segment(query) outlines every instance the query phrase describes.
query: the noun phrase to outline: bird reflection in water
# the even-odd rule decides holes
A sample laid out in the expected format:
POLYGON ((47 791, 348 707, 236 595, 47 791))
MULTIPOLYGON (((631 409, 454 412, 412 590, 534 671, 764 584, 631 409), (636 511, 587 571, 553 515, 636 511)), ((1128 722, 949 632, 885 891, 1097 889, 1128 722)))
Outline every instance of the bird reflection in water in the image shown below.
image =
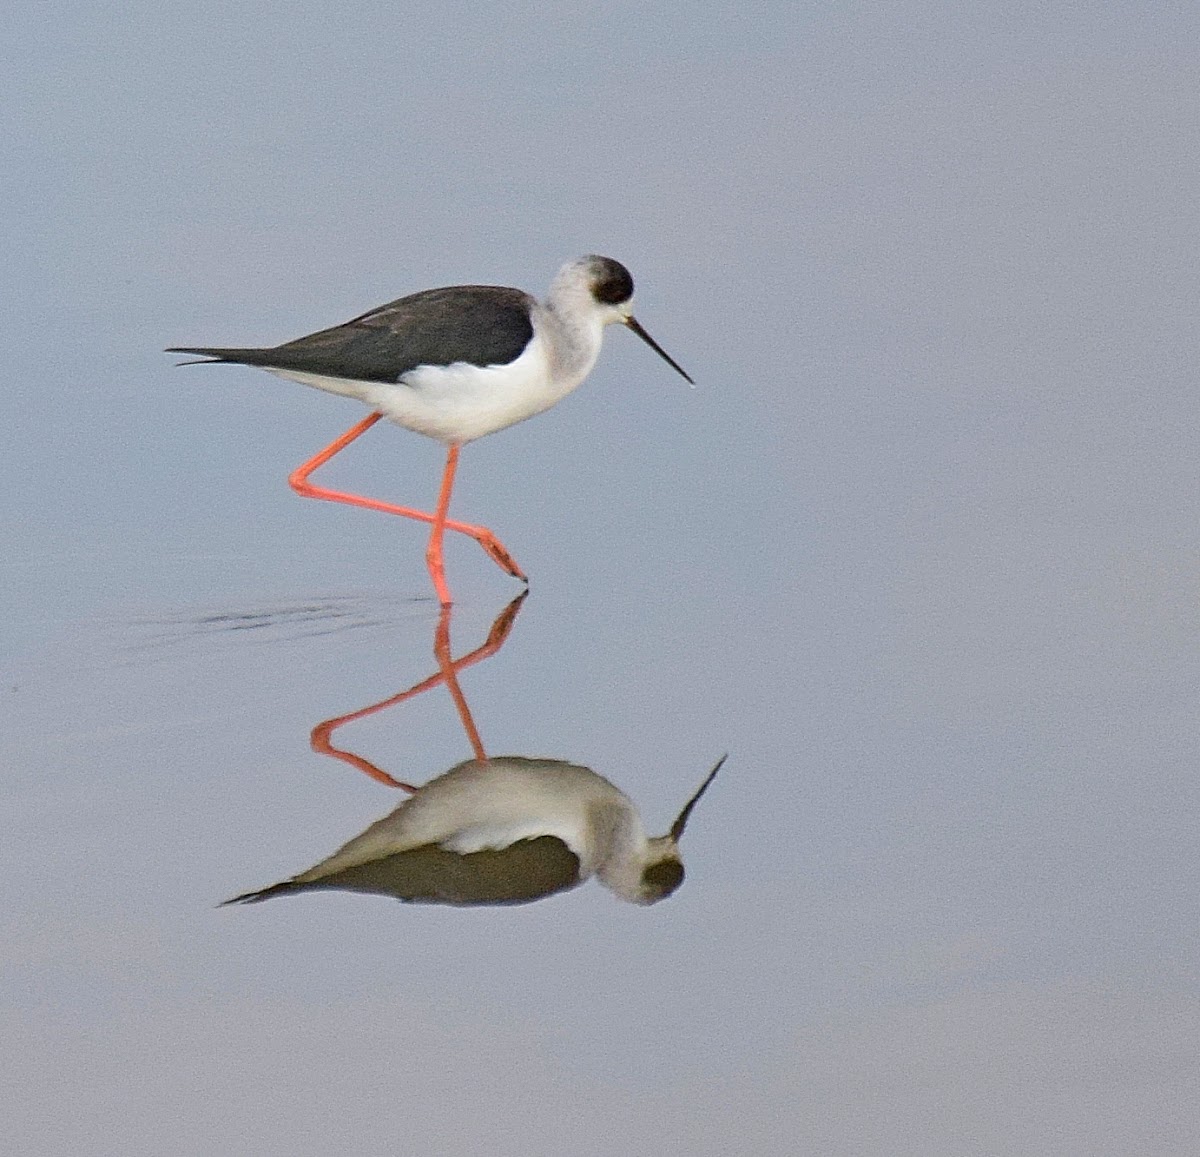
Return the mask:
POLYGON ((281 883, 235 897, 226 903, 256 902, 280 895, 321 889, 383 894, 404 901, 468 906, 522 904, 573 888, 594 876, 623 900, 648 906, 672 894, 684 880, 679 844, 692 810, 714 779, 725 757, 717 762, 664 835, 648 837, 633 801, 605 778, 583 766, 549 758, 487 757, 457 678, 459 671, 496 653, 507 639, 523 600, 524 593, 499 614, 484 644, 456 660, 450 656, 450 607, 443 607, 434 640, 439 672, 407 690, 374 705, 318 724, 312 731, 313 749, 353 765, 381 782, 411 793, 400 806, 315 866, 281 883), (418 788, 401 782, 361 756, 332 744, 335 729, 397 704, 444 683, 450 692, 475 756, 418 788))

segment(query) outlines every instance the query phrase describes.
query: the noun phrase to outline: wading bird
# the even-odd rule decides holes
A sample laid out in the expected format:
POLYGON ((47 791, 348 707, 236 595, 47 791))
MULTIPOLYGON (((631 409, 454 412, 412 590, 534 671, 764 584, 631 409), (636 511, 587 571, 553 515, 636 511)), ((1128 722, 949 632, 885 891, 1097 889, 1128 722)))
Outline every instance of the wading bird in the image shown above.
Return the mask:
POLYGON ((634 331, 691 384, 692 379, 654 340, 632 315, 633 280, 627 268, 611 258, 589 255, 565 264, 554 278, 544 303, 516 288, 468 285, 422 291, 382 306, 348 322, 271 348, 175 347, 166 352, 200 355, 212 362, 251 365, 309 386, 364 401, 373 412, 289 475, 289 484, 300 494, 396 514, 432 524, 425 560, 441 605, 452 602, 444 572, 442 544, 446 528, 471 536, 509 574, 527 583, 525 574, 491 530, 447 518, 460 446, 545 411, 580 385, 596 364, 605 327, 616 322, 634 331), (446 444, 448 452, 435 512, 430 513, 313 485, 308 476, 383 418, 446 444))

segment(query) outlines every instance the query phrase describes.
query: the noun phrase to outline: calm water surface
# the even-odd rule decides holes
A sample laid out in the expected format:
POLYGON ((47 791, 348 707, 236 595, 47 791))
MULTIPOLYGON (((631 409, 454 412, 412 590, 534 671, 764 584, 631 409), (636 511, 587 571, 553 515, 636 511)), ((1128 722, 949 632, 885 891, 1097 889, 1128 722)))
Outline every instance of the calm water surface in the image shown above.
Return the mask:
MULTIPOLYGON (((4 94, 6 367, 0 482, 0 1028, 5 1148, 23 1154, 659 1154, 1188 1155, 1197 1152, 1200 995, 1196 858, 1200 443, 1196 426, 1197 44, 1195 12, 1116 3, 1099 15, 1033 5, 998 22, 915 3, 880 10, 713 4, 686 14, 660 6, 397 9, 181 3, 15 13, 4 94), (250 371, 176 371, 161 348, 190 342, 277 343, 426 287, 475 281, 542 289, 565 258, 610 253, 634 272, 638 316, 698 381, 693 391, 627 332, 610 333, 593 378, 555 410, 463 450, 453 513, 493 527, 532 578, 531 591, 502 643, 454 673, 484 752, 580 765, 616 785, 653 834, 666 831, 719 756, 729 754, 682 837, 686 879, 660 904, 626 904, 595 880, 517 907, 450 907, 330 890, 221 907, 311 866, 391 811, 405 795, 366 768, 418 787, 478 753, 441 663, 421 527, 291 495, 285 475, 362 415, 355 405, 250 371)), ((443 454, 425 439, 380 426, 327 468, 326 483, 416 506, 433 502, 443 454)), ((471 656, 519 590, 471 542, 449 544, 449 655, 471 656)))

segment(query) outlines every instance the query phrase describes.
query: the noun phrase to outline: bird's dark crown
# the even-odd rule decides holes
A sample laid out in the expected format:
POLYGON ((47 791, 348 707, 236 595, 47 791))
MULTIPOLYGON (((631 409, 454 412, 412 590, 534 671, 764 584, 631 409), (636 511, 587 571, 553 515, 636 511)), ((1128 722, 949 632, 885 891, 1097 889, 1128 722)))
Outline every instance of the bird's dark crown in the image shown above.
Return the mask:
POLYGON ((646 866, 642 874, 642 886, 657 899, 662 899, 674 892, 682 883, 685 875, 683 865, 678 859, 668 858, 646 866))
POLYGON ((609 305, 618 305, 630 300, 633 296, 634 285, 631 273, 620 263, 608 257, 591 255, 591 287, 593 296, 596 301, 609 305))

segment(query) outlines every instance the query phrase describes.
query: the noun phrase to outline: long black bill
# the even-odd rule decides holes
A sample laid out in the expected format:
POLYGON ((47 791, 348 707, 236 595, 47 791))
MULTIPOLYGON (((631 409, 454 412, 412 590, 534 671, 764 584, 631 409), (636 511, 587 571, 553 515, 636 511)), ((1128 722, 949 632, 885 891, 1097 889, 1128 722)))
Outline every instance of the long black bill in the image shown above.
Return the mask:
POLYGON ((670 829, 670 835, 677 844, 683 833, 691 813, 694 807, 711 783, 727 758, 727 753, 719 759, 697 791, 687 803, 670 829))
POLYGON ((696 385, 693 380, 663 349, 632 316, 625 320, 624 324, 636 334, 668 363, 674 369, 692 385, 696 385))

